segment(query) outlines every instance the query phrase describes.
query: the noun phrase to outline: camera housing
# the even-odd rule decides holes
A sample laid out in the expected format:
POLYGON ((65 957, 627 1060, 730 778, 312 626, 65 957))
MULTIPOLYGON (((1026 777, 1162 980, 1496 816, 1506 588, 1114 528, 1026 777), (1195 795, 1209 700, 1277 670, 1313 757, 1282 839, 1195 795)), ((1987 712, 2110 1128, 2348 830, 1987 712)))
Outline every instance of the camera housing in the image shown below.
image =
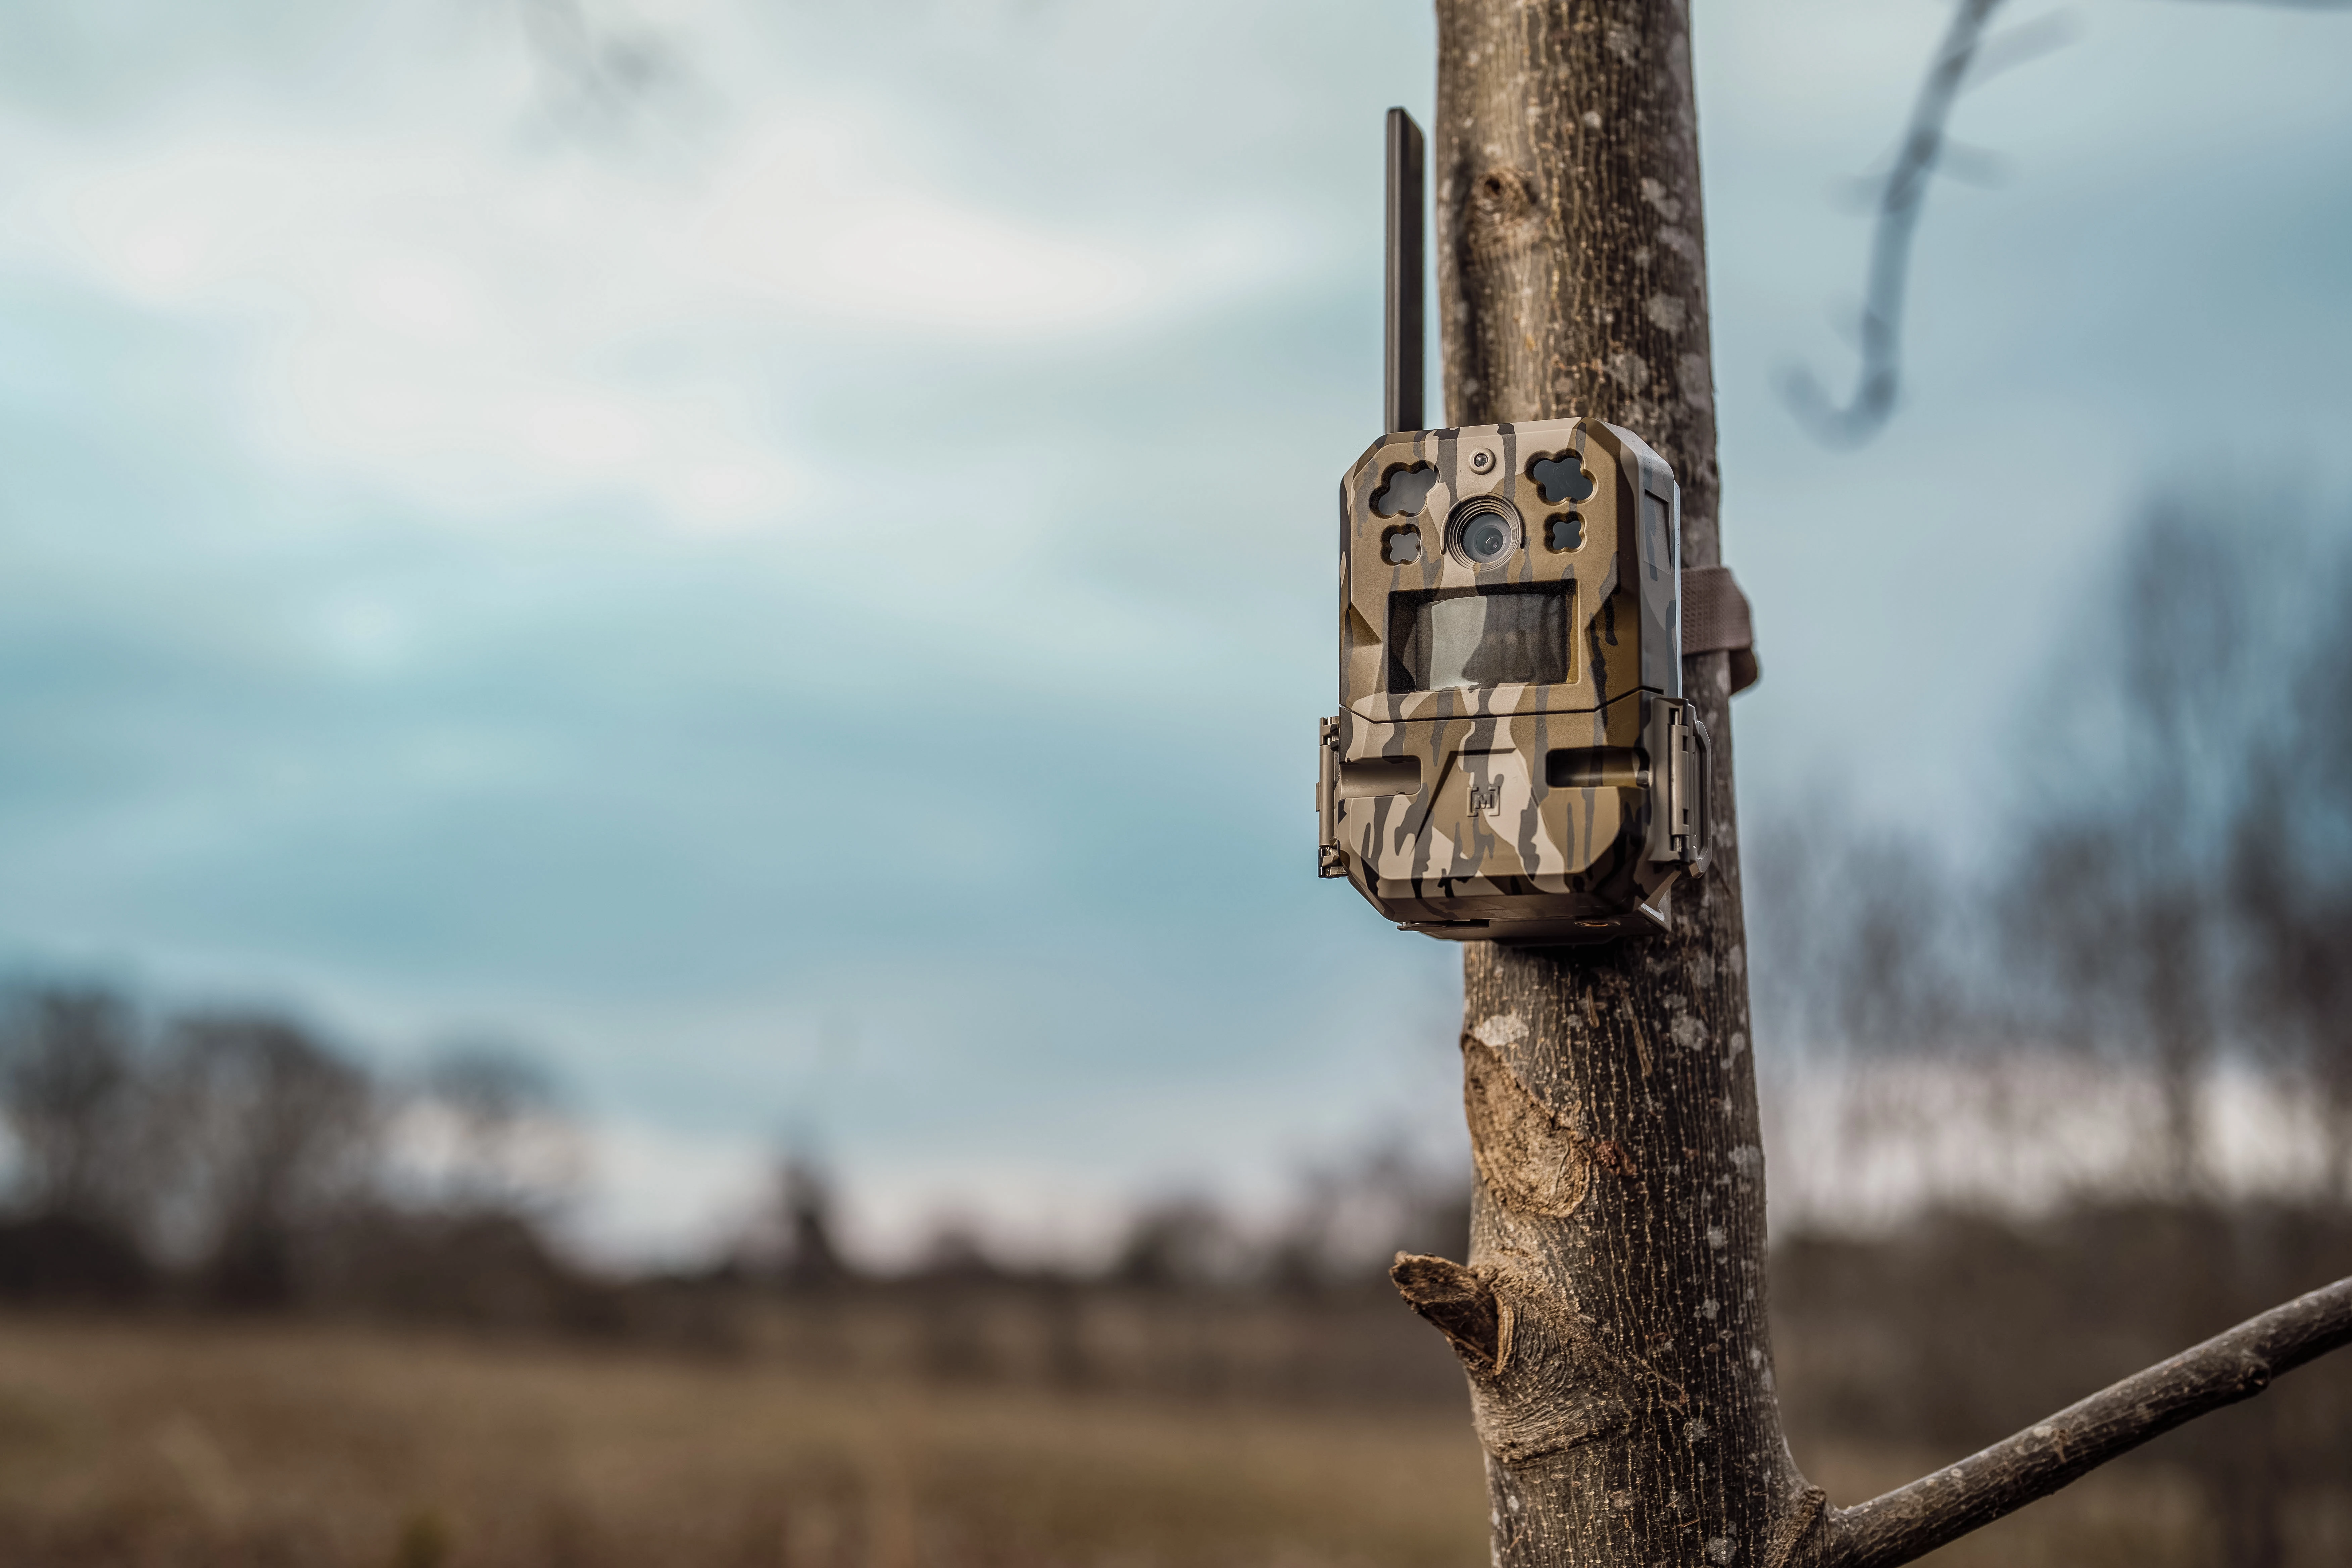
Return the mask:
POLYGON ((1706 867, 1706 739, 1693 707, 1681 698, 1678 487, 1667 464, 1633 433, 1595 420, 1563 420, 1391 434, 1372 444, 1341 483, 1340 713, 1325 721, 1318 795, 1322 875, 1346 878, 1383 914, 1406 929, 1442 938, 1547 943, 1605 941, 1667 925, 1672 886, 1706 867))
MULTIPOLYGON (((1708 855, 1708 741, 1694 705, 1683 700, 1679 490, 1669 465, 1631 431, 1580 418, 1423 430, 1423 135, 1402 109, 1389 113, 1385 428, 1340 484, 1339 713, 1322 721, 1318 797, 1319 874, 1346 879, 1401 928, 1441 938, 1543 944, 1601 942, 1666 927, 1675 883, 1705 874, 1708 855)), ((1697 574, 1701 647, 1748 650, 1747 605, 1720 567, 1697 574)))

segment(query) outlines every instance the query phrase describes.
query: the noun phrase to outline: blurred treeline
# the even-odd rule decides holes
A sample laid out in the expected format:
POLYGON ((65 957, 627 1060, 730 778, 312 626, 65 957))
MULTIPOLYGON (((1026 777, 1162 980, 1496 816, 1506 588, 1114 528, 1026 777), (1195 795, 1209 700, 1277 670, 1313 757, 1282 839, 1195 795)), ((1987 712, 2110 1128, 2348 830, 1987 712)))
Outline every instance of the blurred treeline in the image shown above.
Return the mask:
POLYGON ((577 1147, 546 1077, 520 1053, 493 1044, 456 1048, 412 1083, 384 1082, 294 1017, 266 1009, 199 1010, 154 1018, 127 995, 101 985, 22 983, 0 1000, 0 1100, 13 1156, 8 1205, 0 1225, 0 1298, 238 1310, 369 1310, 405 1316, 576 1325, 596 1320, 598 1289, 551 1247, 543 1229, 576 1163, 577 1147))
POLYGON ((999 1259, 969 1226, 944 1221, 914 1263, 884 1273, 857 1268, 838 1244, 840 1204, 827 1173, 803 1159, 780 1159, 764 1202, 698 1266, 628 1273, 586 1266, 563 1246, 562 1222, 575 1194, 586 1144, 547 1076, 510 1046, 462 1047, 410 1079, 385 1079, 290 1015, 258 1008, 157 1015, 107 986, 30 982, 0 998, 0 1108, 14 1160, 0 1223, 0 1302, 248 1316, 257 1313, 591 1337, 962 1381, 1009 1380, 1064 1387, 1403 1400, 1457 1392, 1450 1361, 1393 1300, 1383 1271, 1398 1249, 1464 1252, 1467 1236, 1467 1182, 1386 1142, 1307 1173, 1280 1221, 1246 1225, 1207 1198, 1176 1196, 1138 1205, 1108 1258, 1088 1267, 1016 1267, 999 1259))
MULTIPOLYGON (((2294 497, 2251 489, 2157 498, 2117 543, 2103 593, 2071 603, 2055 657, 1987 760, 1982 821, 1856 826, 1829 788, 1795 816, 1750 831, 1749 927, 1778 1236, 1773 1260, 1782 1390, 1801 1447, 1926 1442, 1954 1457, 2292 1295, 2352 1273, 2352 542, 2294 497)), ((2352 1561, 2352 1365, 2340 1356, 2287 1379, 2263 1398, 2162 1438, 2128 1472, 2171 1478, 2172 1510, 2152 1538, 2179 1543, 2178 1560, 2246 1567, 2352 1561)), ((1991 599, 2004 585, 1990 574, 1962 590, 1991 599)))
MULTIPOLYGON (((2290 497, 2252 492, 2157 500, 2118 544, 2106 593, 2072 602, 2054 658, 2020 704, 2014 732, 1989 739, 1979 821, 1863 825, 1848 820, 1833 788, 1750 833, 1749 919, 1759 1036, 1781 1068, 1836 1067, 1867 1079, 1885 1062, 1961 1064, 1978 1084, 2013 1080, 2015 1093, 1977 1096, 1976 1117, 2032 1116, 2059 1080, 2087 1096, 2100 1079, 2133 1105, 2126 1158, 2081 1177, 2168 1200, 2206 1199, 2246 1185, 2334 1205, 2352 1195, 2352 546, 2290 497), (2225 1124, 2230 1086, 2268 1100, 2253 1171, 2225 1124)), ((1990 576, 1963 589, 1991 601, 2003 586, 1990 576)))

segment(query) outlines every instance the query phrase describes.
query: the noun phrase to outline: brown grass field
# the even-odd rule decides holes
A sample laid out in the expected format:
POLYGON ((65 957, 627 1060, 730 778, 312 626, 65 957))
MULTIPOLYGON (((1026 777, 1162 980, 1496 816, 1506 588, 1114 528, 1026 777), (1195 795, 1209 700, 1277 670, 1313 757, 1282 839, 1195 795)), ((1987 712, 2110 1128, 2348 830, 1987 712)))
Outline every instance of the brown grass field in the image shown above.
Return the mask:
POLYGON ((16 1320, 0 1328, 0 1551, 10 1564, 914 1564, 1471 1563, 1483 1556, 1482 1480, 1466 1421, 1423 1415, 1289 1411, 831 1377, 772 1362, 425 1338, 303 1326, 110 1325, 16 1320))
MULTIPOLYGON (((1426 1401, 1380 1408, 943 1384, 811 1368, 779 1357, 445 1337, 353 1328, 16 1316, 0 1320, 0 1561, 14 1568, 244 1564, 311 1568, 591 1568, 602 1564, 935 1568, 998 1564, 1464 1565, 1486 1560, 1483 1483, 1465 1405, 1426 1401)), ((2105 1475, 1938 1555, 1944 1564, 2185 1564, 2213 1560, 2193 1491, 2160 1467, 2105 1475)), ((1833 1449, 1802 1455, 1840 1501, 1908 1478, 1948 1456, 1833 1449)))

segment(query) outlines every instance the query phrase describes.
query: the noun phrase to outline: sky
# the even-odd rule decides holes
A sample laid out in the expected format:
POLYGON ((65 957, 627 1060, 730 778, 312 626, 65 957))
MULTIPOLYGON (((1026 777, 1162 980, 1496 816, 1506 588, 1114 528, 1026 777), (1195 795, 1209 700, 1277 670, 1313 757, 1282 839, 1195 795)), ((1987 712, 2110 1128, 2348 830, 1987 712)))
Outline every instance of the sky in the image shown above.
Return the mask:
MULTIPOLYGON (((297 1008, 394 1072, 464 1035, 521 1040, 562 1079, 597 1156, 582 1234, 619 1253, 689 1250, 743 1208, 776 1148, 812 1151, 840 1172, 862 1244, 881 1256, 958 1214, 1015 1252, 1097 1243, 1135 1197, 1191 1188, 1244 1197, 1375 1138, 1455 1152, 1458 953, 1397 931, 1311 867, 1314 721, 1331 708, 1331 496, 1378 419, 1381 113, 1432 109, 1434 28, 1424 5, 934 0, 853 7, 728 0, 84 0, 0 5, 0 950, 18 972, 106 974, 169 1002, 254 999, 297 1008)), ((2022 708, 2043 700, 2132 510, 2170 486, 2351 491, 2352 14, 2138 0, 2014 7, 2064 46, 1985 81, 1954 119, 1970 181, 1939 181, 1916 241, 1904 399, 1888 430, 1857 453, 1812 443, 1774 392, 1795 365, 1843 384, 1868 230, 1853 194, 1886 160, 1948 10, 1929 0, 1695 0, 1727 555, 1755 603, 1766 678, 1736 709, 1741 805, 1757 827, 1821 814, 1927 833, 1962 859, 1997 846, 2022 708)))

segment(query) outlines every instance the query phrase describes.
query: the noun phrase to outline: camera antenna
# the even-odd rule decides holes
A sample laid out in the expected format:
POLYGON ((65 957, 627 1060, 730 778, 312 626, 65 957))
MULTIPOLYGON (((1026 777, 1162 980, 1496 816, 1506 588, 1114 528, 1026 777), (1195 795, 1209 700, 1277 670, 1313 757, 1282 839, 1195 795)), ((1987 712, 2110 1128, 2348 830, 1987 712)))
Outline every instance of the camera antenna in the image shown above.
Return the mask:
POLYGON ((1386 127, 1386 258, 1384 430, 1391 433, 1423 429, 1423 390, 1424 143, 1422 131, 1403 108, 1390 109, 1386 127))

